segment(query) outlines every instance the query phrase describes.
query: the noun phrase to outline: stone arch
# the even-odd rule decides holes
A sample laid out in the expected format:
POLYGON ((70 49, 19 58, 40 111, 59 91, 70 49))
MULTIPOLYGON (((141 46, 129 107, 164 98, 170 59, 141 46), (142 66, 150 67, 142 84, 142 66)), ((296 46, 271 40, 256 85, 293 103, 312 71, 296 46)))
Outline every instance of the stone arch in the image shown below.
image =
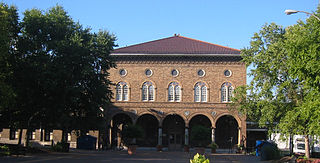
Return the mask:
MULTIPOLYGON (((199 126, 201 126, 209 129, 211 133, 212 125, 212 123, 210 119, 206 115, 199 113, 200 114, 196 114, 190 118, 189 125, 189 129, 190 137, 191 139, 194 127, 199 126)), ((191 146, 195 146, 199 144, 194 140, 190 139, 189 140, 191 146)), ((207 142, 211 142, 212 140, 210 137, 207 141, 207 142)), ((211 134, 212 136, 212 133, 211 134)))
POLYGON ((234 147, 234 145, 238 144, 239 138, 239 131, 240 125, 236 118, 232 115, 228 114, 221 114, 220 116, 216 118, 215 129, 215 142, 218 144, 219 148, 228 148, 230 149, 234 147))
POLYGON ((183 146, 184 142, 185 128, 185 122, 186 122, 184 118, 178 114, 167 114, 167 116, 163 119, 162 124, 163 135, 162 139, 163 145, 168 147, 169 150, 181 150, 183 146))
POLYGON ((137 114, 138 118, 137 119, 142 116, 146 114, 149 114, 155 117, 157 120, 159 124, 160 127, 161 119, 158 114, 151 111, 143 111, 141 112, 140 112, 137 114))
POLYGON ((112 121, 114 117, 118 115, 119 114, 124 114, 130 117, 132 124, 134 124, 137 117, 138 116, 134 113, 132 112, 134 111, 116 111, 112 112, 112 114, 108 117, 110 118, 108 123, 109 123, 110 126, 111 124, 110 120, 111 121, 112 121))
POLYGON ((182 114, 178 113, 173 111, 174 112, 170 112, 162 116, 162 117, 159 122, 160 125, 158 126, 162 127, 163 126, 163 122, 166 117, 170 115, 176 115, 180 116, 183 120, 185 124, 185 126, 188 122, 187 118, 182 114))
POLYGON ((214 126, 215 122, 214 118, 210 115, 212 114, 204 113, 195 113, 191 114, 188 118, 188 122, 187 120, 186 126, 189 127, 190 122, 192 118, 196 116, 201 115, 205 116, 210 120, 211 126, 212 128, 214 126))
POLYGON ((220 113, 222 114, 217 114, 219 115, 215 116, 213 126, 213 128, 216 128, 216 123, 219 118, 223 116, 232 116, 237 121, 238 125, 238 127, 241 127, 242 126, 242 122, 240 118, 237 116, 233 114, 227 113, 220 113))
POLYGON ((134 123, 134 119, 124 112, 118 112, 113 115, 111 121, 111 140, 111 146, 114 147, 118 147, 118 148, 122 145, 122 141, 121 134, 122 129, 125 125, 132 124, 134 123))
POLYGON ((142 140, 137 140, 137 144, 140 146, 149 147, 154 147, 157 145, 158 139, 158 130, 159 122, 157 118, 153 115, 148 113, 140 116, 138 118, 136 122, 136 125, 138 125, 142 127, 144 131, 144 139, 142 140))

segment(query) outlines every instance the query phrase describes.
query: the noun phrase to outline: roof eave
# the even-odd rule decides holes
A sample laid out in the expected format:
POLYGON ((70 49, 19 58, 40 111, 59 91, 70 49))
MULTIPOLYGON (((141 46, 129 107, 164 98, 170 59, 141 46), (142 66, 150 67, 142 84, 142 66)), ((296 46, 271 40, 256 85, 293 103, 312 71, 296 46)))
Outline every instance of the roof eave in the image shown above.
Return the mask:
POLYGON ((114 56, 221 56, 226 57, 230 56, 231 57, 236 57, 241 55, 239 54, 152 54, 136 53, 112 53, 109 55, 114 56))

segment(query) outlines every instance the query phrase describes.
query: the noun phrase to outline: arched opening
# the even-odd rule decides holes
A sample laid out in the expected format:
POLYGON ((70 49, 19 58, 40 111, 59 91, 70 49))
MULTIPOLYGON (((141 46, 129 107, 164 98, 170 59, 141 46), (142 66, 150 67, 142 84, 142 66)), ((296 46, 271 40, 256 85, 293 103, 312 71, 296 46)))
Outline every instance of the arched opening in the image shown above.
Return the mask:
POLYGON ((185 123, 182 117, 176 114, 172 114, 172 115, 165 116, 167 117, 163 120, 163 137, 162 142, 163 140, 163 145, 168 147, 168 149, 172 151, 181 150, 183 146, 184 142, 184 137, 185 123))
POLYGON ((229 115, 224 115, 218 119, 216 123, 215 136, 215 141, 219 147, 220 148, 228 149, 229 148, 233 148, 235 144, 238 144, 238 124, 236 120, 233 116, 229 115))
MULTIPOLYGON (((196 126, 203 126, 210 129, 211 131, 211 127, 212 125, 210 120, 207 116, 203 115, 197 115, 195 116, 190 120, 189 125, 189 132, 192 133, 192 128, 196 126)), ((189 142, 190 140, 190 145, 193 146, 197 146, 196 142, 194 140, 190 139, 189 142)), ((211 142, 211 140, 207 140, 210 142, 211 142)))
POLYGON ((140 146, 149 147, 155 147, 157 144, 158 129, 159 123, 156 117, 150 114, 145 114, 141 116, 140 116, 137 121, 136 124, 140 126, 144 129, 144 140, 137 140, 137 144, 140 146))
POLYGON ((122 143, 121 134, 120 134, 122 130, 123 126, 133 123, 131 117, 128 115, 124 113, 121 113, 114 115, 111 122, 111 127, 112 125, 111 132, 111 145, 114 149, 114 147, 119 147, 123 145, 122 143))

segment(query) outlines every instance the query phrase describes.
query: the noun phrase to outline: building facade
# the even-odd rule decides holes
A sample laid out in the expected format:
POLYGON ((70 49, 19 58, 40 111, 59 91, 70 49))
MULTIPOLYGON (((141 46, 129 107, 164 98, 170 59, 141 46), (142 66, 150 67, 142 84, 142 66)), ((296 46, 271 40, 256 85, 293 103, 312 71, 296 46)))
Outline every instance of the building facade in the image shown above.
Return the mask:
MULTIPOLYGON (((109 71, 110 79, 114 84, 111 88, 114 94, 113 107, 103 108, 106 116, 106 121, 107 138, 101 138, 101 134, 97 131, 88 131, 90 135, 104 139, 113 147, 118 147, 122 146, 121 131, 123 126, 129 124, 138 124, 145 130, 143 140, 137 140, 138 146, 149 147, 162 146, 171 150, 180 150, 185 146, 196 146, 190 136, 193 126, 201 125, 211 129, 211 139, 218 144, 219 148, 229 148, 241 143, 245 144, 246 138, 246 117, 228 108, 233 91, 237 87, 246 84, 246 67, 241 58, 239 50, 176 35, 166 38, 116 49, 111 54, 117 66, 109 71)), ((31 132, 29 138, 34 145, 50 145, 61 140, 62 136, 62 130, 48 130, 38 129, 31 132)), ((19 135, 18 130, 10 129, 4 129, 0 134, 0 143, 8 143, 17 144, 19 135)), ((66 140, 70 143, 72 147, 76 147, 77 136, 72 132, 64 135, 66 140)), ((97 147, 103 142, 97 142, 97 147)), ((22 141, 26 140, 22 136, 22 141)))
POLYGON ((245 143, 246 137, 246 124, 245 117, 235 111, 228 108, 233 91, 237 87, 246 84, 246 68, 245 63, 241 62, 240 51, 235 49, 205 42, 177 35, 173 35, 175 36, 162 39, 116 49, 111 54, 115 60, 117 68, 110 70, 110 79, 115 84, 113 88, 115 98, 113 100, 114 107, 107 109, 109 132, 109 143, 114 146, 121 146, 121 136, 120 134, 122 126, 128 124, 137 124, 143 127, 145 132, 144 140, 137 142, 139 146, 154 147, 158 145, 166 147, 170 150, 180 150, 185 145, 195 145, 189 136, 193 126, 200 125, 210 128, 212 132, 212 141, 216 142, 220 148, 229 148, 237 144, 245 143))

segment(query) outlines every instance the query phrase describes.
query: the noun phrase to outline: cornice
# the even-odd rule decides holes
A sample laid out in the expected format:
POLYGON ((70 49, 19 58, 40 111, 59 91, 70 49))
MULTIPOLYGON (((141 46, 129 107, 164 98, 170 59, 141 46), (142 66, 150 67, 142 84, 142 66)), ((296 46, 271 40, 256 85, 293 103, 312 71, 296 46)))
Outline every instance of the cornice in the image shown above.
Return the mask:
POLYGON ((234 56, 199 56, 193 55, 195 56, 113 56, 114 60, 116 63, 127 64, 244 64, 241 62, 242 58, 240 55, 234 56))
POLYGON ((114 62, 120 64, 229 64, 238 65, 242 65, 246 64, 240 61, 172 61, 168 60, 164 61, 153 61, 135 60, 118 60, 114 62))

